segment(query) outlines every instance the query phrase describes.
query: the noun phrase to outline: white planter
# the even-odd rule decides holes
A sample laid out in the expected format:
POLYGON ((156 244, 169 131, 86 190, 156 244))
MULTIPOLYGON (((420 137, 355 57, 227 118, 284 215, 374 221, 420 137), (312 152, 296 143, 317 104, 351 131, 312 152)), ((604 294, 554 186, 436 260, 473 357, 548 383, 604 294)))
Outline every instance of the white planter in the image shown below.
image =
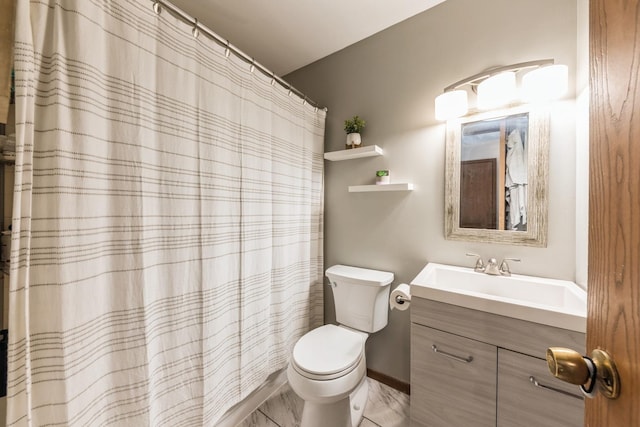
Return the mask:
POLYGON ((376 179, 375 184, 378 185, 385 185, 390 183, 390 170, 378 170, 380 171, 376 171, 376 179))
POLYGON ((347 134, 346 143, 346 145, 350 147, 355 146, 360 146, 361 142, 361 137, 360 133, 349 133, 351 134, 347 134))
POLYGON ((390 182, 390 176, 376 176, 376 180, 375 184, 378 185, 382 185, 389 184, 390 182))

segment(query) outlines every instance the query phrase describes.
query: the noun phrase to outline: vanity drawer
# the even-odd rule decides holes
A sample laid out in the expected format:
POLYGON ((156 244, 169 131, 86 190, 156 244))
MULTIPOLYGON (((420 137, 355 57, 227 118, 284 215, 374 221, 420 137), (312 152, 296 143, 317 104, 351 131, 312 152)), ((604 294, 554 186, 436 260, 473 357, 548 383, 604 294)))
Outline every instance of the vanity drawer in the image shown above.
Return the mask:
POLYGON ((581 353, 586 354, 585 334, 581 333, 503 316, 417 297, 411 300, 411 322, 442 330, 463 336, 470 337, 479 341, 541 358, 545 358, 546 348, 555 346, 572 348, 581 353))
POLYGON ((498 349, 498 394, 497 427, 527 427, 534 426, 557 427, 583 427, 584 407, 584 400, 578 387, 558 380, 550 374, 545 360, 540 359, 503 349, 498 349), (532 382, 531 377, 537 381, 538 387, 532 382))
POLYGON ((412 337, 411 362, 411 416, 412 426, 446 427, 457 426, 495 426, 496 418, 496 381, 497 347, 420 325, 411 324, 412 337))

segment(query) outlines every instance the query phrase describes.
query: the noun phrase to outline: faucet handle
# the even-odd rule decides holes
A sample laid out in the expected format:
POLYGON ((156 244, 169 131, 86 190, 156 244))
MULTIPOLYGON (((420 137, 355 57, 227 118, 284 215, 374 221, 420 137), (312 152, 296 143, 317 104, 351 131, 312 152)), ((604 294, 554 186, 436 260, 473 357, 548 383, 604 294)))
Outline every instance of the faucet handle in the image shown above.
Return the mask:
POLYGON ((509 261, 519 262, 522 260, 518 258, 505 257, 502 261, 500 265, 499 270, 500 274, 506 276, 510 276, 511 274, 510 268, 508 263, 506 262, 509 261))
POLYGON ((473 253, 466 253, 466 256, 472 256, 477 257, 476 263, 474 269, 475 272, 484 272, 485 270, 485 266, 483 261, 480 255, 473 253))

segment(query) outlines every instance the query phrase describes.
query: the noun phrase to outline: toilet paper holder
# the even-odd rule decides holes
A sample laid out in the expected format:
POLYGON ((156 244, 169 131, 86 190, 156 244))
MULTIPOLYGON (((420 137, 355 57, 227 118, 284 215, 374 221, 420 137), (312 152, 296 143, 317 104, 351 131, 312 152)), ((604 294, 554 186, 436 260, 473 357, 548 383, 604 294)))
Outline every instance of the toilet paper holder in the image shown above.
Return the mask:
POLYGON ((401 305, 405 303, 410 301, 409 299, 404 297, 405 296, 400 295, 396 295, 395 298, 396 303, 397 303, 401 305))
POLYGON ((410 308, 411 303, 411 299, 410 286, 401 282, 391 293, 389 298, 389 302, 391 310, 396 309, 404 311, 410 308))

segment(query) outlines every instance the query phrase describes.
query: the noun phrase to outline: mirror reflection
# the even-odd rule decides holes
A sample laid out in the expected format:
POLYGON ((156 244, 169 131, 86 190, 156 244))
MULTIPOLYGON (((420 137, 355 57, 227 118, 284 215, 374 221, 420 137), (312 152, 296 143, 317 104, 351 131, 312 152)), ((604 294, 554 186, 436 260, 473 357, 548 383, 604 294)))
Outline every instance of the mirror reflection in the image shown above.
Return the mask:
POLYGON ((545 247, 547 238, 548 149, 549 139, 549 113, 547 109, 537 106, 523 105, 502 110, 484 112, 447 121, 446 131, 445 200, 445 239, 545 247))
POLYGON ((529 114, 524 113, 464 123, 461 128, 460 155, 460 202, 459 228, 522 231, 527 231, 528 191, 528 170, 527 165, 529 114))

